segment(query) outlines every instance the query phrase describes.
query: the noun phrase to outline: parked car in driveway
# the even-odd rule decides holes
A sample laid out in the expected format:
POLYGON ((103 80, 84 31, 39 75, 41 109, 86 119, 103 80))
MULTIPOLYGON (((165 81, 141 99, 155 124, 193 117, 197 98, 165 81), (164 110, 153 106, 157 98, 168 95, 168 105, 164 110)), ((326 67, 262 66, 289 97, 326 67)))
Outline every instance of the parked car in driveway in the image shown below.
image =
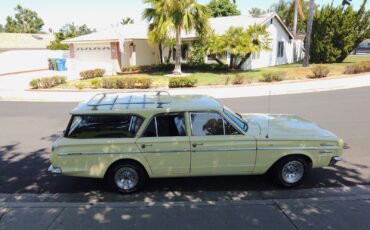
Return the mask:
POLYGON ((215 99, 207 96, 198 95, 186 96, 172 96, 166 92, 128 94, 120 93, 108 93, 98 94, 90 100, 80 104, 71 112, 72 116, 63 137, 54 143, 52 147, 50 172, 70 176, 105 178, 118 192, 131 193, 140 189, 149 178, 236 175, 253 175, 271 172, 277 182, 284 187, 293 187, 300 184, 312 168, 331 166, 340 161, 344 144, 342 140, 332 133, 309 121, 294 115, 268 114, 236 114, 215 99))

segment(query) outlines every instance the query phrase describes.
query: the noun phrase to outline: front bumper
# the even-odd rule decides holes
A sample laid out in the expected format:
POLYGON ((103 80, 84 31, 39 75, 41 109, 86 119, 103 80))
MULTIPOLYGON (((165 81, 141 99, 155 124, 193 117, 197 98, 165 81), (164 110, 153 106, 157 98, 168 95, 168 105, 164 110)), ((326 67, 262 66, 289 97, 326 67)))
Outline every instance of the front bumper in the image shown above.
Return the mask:
POLYGON ((342 158, 339 156, 334 156, 336 157, 332 157, 330 162, 329 165, 329 166, 333 166, 336 165, 337 162, 342 161, 342 158))
POLYGON ((48 169, 48 172, 54 174, 61 174, 62 172, 61 168, 55 167, 52 165, 50 165, 48 169))

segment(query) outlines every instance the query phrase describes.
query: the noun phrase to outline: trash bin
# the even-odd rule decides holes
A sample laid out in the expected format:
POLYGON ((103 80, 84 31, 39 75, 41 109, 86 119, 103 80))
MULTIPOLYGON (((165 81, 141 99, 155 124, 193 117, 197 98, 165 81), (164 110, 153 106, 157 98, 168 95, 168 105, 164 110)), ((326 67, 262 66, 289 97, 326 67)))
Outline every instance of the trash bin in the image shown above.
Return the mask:
POLYGON ((56 59, 56 63, 57 65, 58 71, 66 71, 66 65, 65 67, 66 61, 66 59, 62 58, 64 59, 56 59))
POLYGON ((56 70, 58 70, 56 60, 57 59, 53 58, 51 60, 52 66, 52 70, 58 71, 56 70))

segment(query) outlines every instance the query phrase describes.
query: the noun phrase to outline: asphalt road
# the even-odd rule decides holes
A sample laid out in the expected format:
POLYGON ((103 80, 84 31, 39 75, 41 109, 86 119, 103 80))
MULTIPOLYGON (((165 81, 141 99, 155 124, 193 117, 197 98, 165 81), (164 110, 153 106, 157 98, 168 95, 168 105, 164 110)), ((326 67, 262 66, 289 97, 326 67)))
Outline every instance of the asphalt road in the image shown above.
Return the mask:
MULTIPOLYGON (((101 180, 66 177, 47 174, 48 158, 52 141, 60 136, 69 119, 69 113, 77 103, 9 102, 0 102, 0 193, 46 193, 50 194, 69 193, 102 194, 109 193, 109 190, 101 180)), ((348 142, 351 148, 344 153, 344 161, 334 168, 314 169, 301 188, 339 187, 340 186, 370 184, 370 87, 355 89, 292 95, 276 96, 271 97, 271 113, 290 113, 299 115, 313 121, 334 132, 348 142)), ((157 194, 164 194, 169 191, 179 194, 188 193, 217 194, 218 198, 227 193, 277 189, 266 176, 240 176, 236 177, 216 177, 165 179, 156 179, 151 181, 142 193, 147 197, 155 199, 157 194)), ((236 112, 268 112, 268 97, 249 98, 225 99, 221 101, 236 112)))

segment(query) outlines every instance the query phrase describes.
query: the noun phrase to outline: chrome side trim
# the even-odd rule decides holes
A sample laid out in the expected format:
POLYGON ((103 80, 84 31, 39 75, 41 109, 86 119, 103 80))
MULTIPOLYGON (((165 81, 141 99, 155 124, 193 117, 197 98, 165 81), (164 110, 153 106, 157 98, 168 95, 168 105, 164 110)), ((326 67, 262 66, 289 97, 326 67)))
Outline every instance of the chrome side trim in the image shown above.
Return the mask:
POLYGON ((272 147, 268 148, 257 148, 257 150, 339 150, 342 148, 336 147, 272 147))
POLYGON ((254 148, 232 148, 228 149, 221 149, 205 150, 192 150, 192 152, 227 152, 232 151, 230 152, 243 151, 255 151, 258 149, 254 148))
POLYGON ((142 154, 151 153, 177 153, 190 152, 190 149, 186 149, 184 150, 170 150, 152 151, 146 151, 140 152, 140 151, 122 152, 94 152, 76 153, 64 153, 62 152, 57 154, 60 156, 68 156, 85 155, 103 155, 120 154, 133 154, 144 153, 142 154))
POLYGON ((119 154, 131 154, 142 153, 139 151, 134 151, 130 152, 93 152, 77 153, 64 153, 62 152, 58 153, 58 156, 68 156, 85 155, 102 155, 119 154))

